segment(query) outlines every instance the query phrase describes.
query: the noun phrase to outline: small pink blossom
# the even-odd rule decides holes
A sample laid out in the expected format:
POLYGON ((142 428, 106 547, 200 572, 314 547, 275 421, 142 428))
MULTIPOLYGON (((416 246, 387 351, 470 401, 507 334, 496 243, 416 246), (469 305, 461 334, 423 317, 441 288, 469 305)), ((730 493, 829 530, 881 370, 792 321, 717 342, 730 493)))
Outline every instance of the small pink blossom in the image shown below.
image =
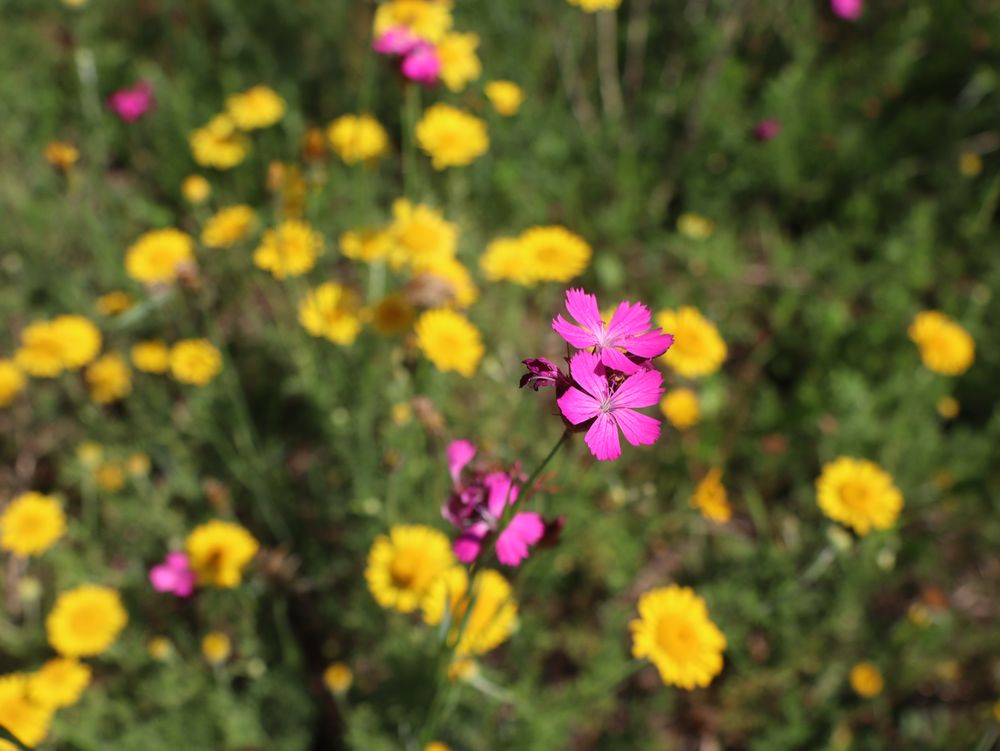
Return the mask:
POLYGON ((373 50, 380 54, 394 56, 402 56, 407 55, 423 43, 421 39, 404 26, 396 26, 387 30, 374 40, 373 50))
POLYGON ((763 142, 769 141, 777 136, 781 130, 781 123, 777 119, 771 118, 766 118, 757 123, 753 130, 753 135, 756 140, 763 142))
POLYGON ((659 437, 660 425, 658 421, 634 410, 656 404, 663 392, 661 374, 653 369, 641 369, 625 378, 615 388, 598 354, 582 351, 574 355, 569 366, 575 385, 556 401, 564 417, 575 426, 593 420, 584 438, 593 455, 599 460, 614 460, 620 456, 621 451, 618 433, 619 428, 629 443, 634 446, 654 444, 659 437))
MULTIPOLYGON (((465 473, 465 469, 476 453, 476 447, 466 440, 457 440, 448 445, 447 456, 454 489, 442 508, 443 517, 462 531, 452 547, 458 560, 468 563, 478 558, 488 537, 497 531, 507 508, 517 502, 521 490, 510 474, 502 471, 465 473)), ((495 545, 498 562, 508 566, 519 566, 529 555, 529 548, 541 540, 545 532, 545 525, 540 515, 533 512, 519 512, 514 514, 505 528, 497 534, 495 545)))
POLYGON ((846 20, 857 20, 861 15, 863 10, 864 0, 831 0, 830 5, 833 12, 837 16, 846 20))
POLYGON ((528 387, 535 391, 550 385, 556 386, 557 396, 562 394, 569 383, 569 378, 545 357, 524 359, 522 362, 529 371, 521 376, 519 385, 521 388, 528 387))
POLYGON ((153 95, 152 86, 147 82, 141 81, 132 87, 118 90, 109 96, 108 105, 118 116, 122 121, 130 123, 136 121, 146 113, 153 106, 153 95))
POLYGON ((409 80, 426 85, 434 85, 438 80, 442 66, 441 60, 434 46, 427 43, 422 42, 415 48, 405 55, 401 67, 401 72, 409 80))
POLYGON ((187 554, 180 552, 169 552, 163 562, 153 567, 149 573, 149 580, 155 590, 159 592, 170 593, 182 598, 188 597, 193 593, 196 579, 195 573, 191 569, 187 554))
POLYGON ((651 314, 649 309, 640 303, 620 302, 609 323, 605 324, 601 317, 596 297, 586 293, 581 289, 569 289, 566 293, 566 307, 569 314, 577 323, 573 325, 558 314, 552 323, 552 328, 570 344, 579 349, 592 349, 607 367, 632 375, 640 370, 640 365, 625 355, 630 354, 642 361, 662 355, 673 344, 673 335, 662 333, 659 328, 651 329, 651 314))

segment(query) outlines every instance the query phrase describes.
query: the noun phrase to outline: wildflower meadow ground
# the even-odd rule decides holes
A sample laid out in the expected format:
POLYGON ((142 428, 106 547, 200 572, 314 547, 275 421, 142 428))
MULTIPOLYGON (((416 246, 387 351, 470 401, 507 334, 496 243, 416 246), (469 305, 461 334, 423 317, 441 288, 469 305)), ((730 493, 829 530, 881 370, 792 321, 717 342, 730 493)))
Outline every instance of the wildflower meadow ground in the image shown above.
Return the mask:
POLYGON ((948 0, 350 0, 277 3, 224 0, 0 0, 0 588, 0 751, 328 751, 988 750, 1000 744, 1000 217, 1000 2, 948 0))

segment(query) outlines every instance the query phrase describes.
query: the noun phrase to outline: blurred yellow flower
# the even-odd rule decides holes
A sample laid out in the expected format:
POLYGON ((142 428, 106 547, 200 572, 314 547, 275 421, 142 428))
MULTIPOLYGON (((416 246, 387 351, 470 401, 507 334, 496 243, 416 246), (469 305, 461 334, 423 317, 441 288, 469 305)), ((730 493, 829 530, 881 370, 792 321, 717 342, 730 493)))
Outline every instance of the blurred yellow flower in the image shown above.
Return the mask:
POLYGON ((0 514, 0 549, 25 557, 41 555, 54 545, 65 533, 66 519, 61 505, 56 498, 33 491, 29 491, 14 498, 0 514))
POLYGON ((421 314, 415 325, 418 346, 427 358, 442 372, 455 371, 467 378, 472 378, 485 351, 479 330, 461 314, 449 309, 432 309, 421 314))
POLYGON ((440 741, 432 741, 424 746, 423 751, 450 751, 450 747, 446 744, 440 741))
POLYGON ((335 662, 327 666, 323 673, 323 682, 328 691, 335 694, 345 694, 350 688, 353 681, 353 674, 349 666, 342 662, 335 662))
POLYGON ((136 343, 131 349, 130 355, 132 363, 138 370, 151 373, 165 373, 169 368, 170 351, 165 342, 161 340, 148 340, 136 343))
POLYGON ((715 229, 715 223, 710 219, 698 214, 689 212, 681 214, 678 218, 677 227, 679 232, 690 239, 703 240, 713 236, 715 229))
POLYGON ((52 141, 47 144, 44 154, 46 161, 52 166, 64 170, 69 170, 79 160, 79 151, 71 144, 61 141, 52 141))
POLYGON ((234 205, 221 209, 207 220, 201 234, 201 242, 208 248, 228 248, 245 239, 250 233, 256 220, 256 214, 250 206, 244 205, 234 205))
POLYGON ((123 291, 113 291, 99 297, 96 302, 96 308, 102 314, 109 317, 119 315, 130 309, 134 303, 133 297, 129 294, 123 291))
POLYGON ((622 0, 568 0, 569 4, 580 8, 586 12, 592 13, 604 10, 616 10, 620 5, 622 0))
POLYGON ((818 505, 826 516, 854 529, 857 534, 865 536, 873 529, 885 530, 893 526, 903 506, 903 496, 893 483, 892 477, 872 461, 841 457, 825 465, 816 483, 818 505))
POLYGON ((982 158, 978 153, 967 151, 961 153, 959 161, 959 171, 964 177, 973 178, 977 176, 982 172, 983 164, 982 158))
POLYGON ((0 407, 5 407, 12 403, 17 395, 24 390, 26 381, 21 369, 17 366, 13 360, 7 359, 0 359, 0 407))
POLYGON ((908 330, 909 338, 918 346, 923 365, 935 373, 954 376, 960 375, 967 371, 975 360, 975 343, 972 337, 962 326, 940 311, 924 311, 917 315, 908 330))
POLYGON ((276 229, 266 231, 260 244, 253 254, 253 262, 259 268, 269 271, 275 278, 282 279, 289 276, 299 276, 308 272, 314 267, 317 256, 323 252, 323 237, 306 223, 296 220, 288 220, 281 223, 276 229))
POLYGON ((146 644, 146 650, 148 655, 154 660, 161 662, 165 662, 173 657, 174 649, 172 642, 168 638, 161 636, 156 636, 149 639, 146 644))
POLYGON ((721 481, 722 473, 720 469, 714 467, 698 484, 690 501, 691 505, 699 509, 704 517, 713 521, 721 523, 727 522, 731 518, 732 512, 727 496, 726 490, 721 481))
POLYGON ((52 717, 52 709, 35 702, 29 696, 29 679, 25 674, 15 673, 0 676, 0 726, 10 732, 23 744, 31 748, 42 742, 48 734, 52 717))
POLYGON ((427 595, 433 583, 455 563, 450 542, 446 535, 433 528, 421 525, 398 525, 391 528, 388 535, 378 535, 369 552, 365 574, 367 585, 373 597, 381 607, 407 613, 415 611, 427 595))
POLYGON ((99 404, 108 404, 126 396, 132 391, 132 378, 130 369, 124 359, 117 354, 110 353, 101 357, 86 368, 85 379, 89 389, 91 399, 99 404))
POLYGON ((71 706, 77 703, 91 681, 91 668, 75 659, 69 658, 55 658, 48 661, 36 672, 28 676, 28 692, 31 699, 41 705, 55 709, 71 706))
POLYGON ((533 273, 533 265, 529 261, 525 247, 518 238, 503 237, 495 239, 489 243, 479 261, 480 268, 486 278, 491 281, 507 280, 523 286, 533 286, 537 280, 533 273))
POLYGON ((391 244, 390 253, 390 261, 393 268, 438 259, 454 257, 457 249, 458 226, 445 220, 442 214, 432 207, 421 204, 414 205, 408 199, 398 199, 392 205, 393 221, 388 230, 391 244))
POLYGON ((31 376, 51 378, 57 376, 64 370, 63 349, 62 340, 52 322, 40 321, 28 325, 22 331, 20 337, 20 346, 15 353, 15 364, 31 376))
POLYGON ((479 36, 474 33, 449 33, 436 45, 436 52, 441 64, 440 78, 448 89, 456 93, 462 91, 468 83, 479 78, 482 70, 480 61, 476 54, 476 50, 480 42, 479 36))
POLYGON ((430 625, 439 625, 448 614, 452 624, 448 641, 455 646, 455 654, 459 656, 472 654, 481 655, 493 650, 507 639, 516 628, 518 608, 509 583, 499 572, 487 569, 479 572, 474 576, 473 593, 469 594, 468 575, 464 567, 456 565, 433 583, 422 603, 423 619, 430 625), (465 616, 472 600, 472 612, 465 616))
POLYGON ((416 316, 416 312, 412 304, 401 294, 395 293, 387 296, 380 300, 370 312, 372 328, 381 335, 392 336, 404 333, 411 328, 416 316))
POLYGON ((427 41, 438 43, 452 26, 453 20, 451 14, 452 0, 388 0, 377 5, 374 22, 374 33, 376 37, 395 27, 405 27, 415 35, 427 41))
POLYGON ((77 448, 76 453, 77 458, 83 466, 90 468, 94 467, 100 462, 103 455, 103 449, 101 445, 94 442, 89 441, 81 443, 77 448))
POLYGON ((685 430, 697 424, 700 418, 700 407, 697 393, 689 388, 679 388, 669 391, 660 402, 661 411, 668 421, 678 429, 685 430))
POLYGON ((956 398, 949 396, 945 396, 940 399, 937 404, 937 413, 944 419, 948 420, 956 418, 960 411, 960 404, 956 398))
POLYGON ((88 0, 62 0, 63 4, 68 7, 75 8, 83 7, 87 4, 88 0))
POLYGON ((383 126, 372 116, 368 114, 353 115, 349 114, 337 118, 328 126, 327 135, 332 148, 346 164, 353 164, 375 160, 385 155, 389 150, 389 136, 383 126))
POLYGON ((677 373, 687 378, 695 378, 710 375, 720 368, 727 355, 727 347, 714 324, 703 317, 699 311, 693 307, 683 306, 676 310, 664 310, 657 315, 656 323, 664 332, 674 335, 674 342, 663 357, 663 361, 677 373))
POLYGON ((207 179, 200 175, 194 174, 185 177, 181 184, 181 192, 184 199, 190 204, 197 205, 202 203, 207 200, 211 193, 211 186, 207 179))
POLYGON ((875 665, 867 662, 862 662, 853 666, 849 675, 849 681, 852 688, 860 697, 871 698, 881 693, 884 683, 882 675, 875 665))
POLYGON ((222 368, 222 357, 220 352, 212 343, 205 339, 188 339, 179 341, 171 348, 169 358, 170 371, 173 378, 182 383, 201 386, 207 384, 218 375, 222 368))
POLYGON ((193 158, 197 164, 222 170, 229 169, 238 165, 244 160, 249 152, 250 144, 245 135, 238 131, 232 118, 225 114, 219 114, 212 118, 206 125, 191 132, 189 142, 193 158))
POLYGON ((461 308, 467 308, 478 299, 478 290, 474 283, 468 270, 456 259, 452 257, 422 260, 414 263, 412 269, 415 275, 430 276, 443 282, 447 288, 450 302, 461 308))
POLYGON ((150 457, 146 454, 142 452, 134 452, 127 457, 126 464, 126 468, 129 474, 134 477, 145 477, 149 473, 151 465, 150 457))
POLYGON ((492 106, 499 115, 508 117, 517 114, 522 104, 524 96, 521 88, 514 82, 507 80, 497 80, 486 83, 484 91, 492 106))
POLYGON ((160 284, 174 282, 181 268, 194 263, 194 247, 193 240, 188 234, 173 228, 167 228, 146 232, 126 250, 125 265, 126 271, 131 278, 146 284, 160 284))
POLYGON ((391 408, 391 419, 395 425, 400 426, 407 424, 412 419, 413 413, 413 409, 410 403, 406 401, 402 401, 393 404, 391 408))
POLYGON ((384 260, 388 255, 392 246, 392 239, 388 231, 370 228, 362 228, 355 230, 349 230, 342 233, 339 239, 340 250, 344 257, 354 260, 365 262, 384 260))
POLYGON ((98 487, 102 490, 113 493, 121 490, 125 484, 125 474, 120 464, 116 463, 107 463, 100 466, 95 473, 95 480, 98 487))
POLYGON ((201 651, 204 658, 208 663, 214 666, 222 665, 230 656, 232 648, 231 641, 229 637, 225 633, 217 631, 212 631, 204 636, 201 643, 201 651))
POLYGON ((361 322, 359 316, 360 305, 357 295, 354 291, 333 282, 326 282, 308 291, 298 308, 298 320, 310 335, 317 337, 323 337, 336 344, 349 345, 353 343, 361 330, 361 322))
POLYGON ((259 543, 247 530, 237 524, 220 520, 213 520, 195 528, 189 535, 186 541, 185 548, 199 584, 224 588, 233 588, 241 584, 243 571, 258 552, 259 543))
POLYGON ((268 127, 280 121, 285 114, 286 104, 282 97, 270 87, 262 85, 257 85, 241 93, 228 97, 226 103, 227 113, 239 130, 248 131, 268 127))
POLYGON ((93 361, 101 350, 102 338, 100 330, 87 318, 77 315, 61 315, 52 320, 52 325, 55 335, 61 343, 62 351, 61 356, 63 367, 69 370, 76 370, 93 361))
POLYGON ((467 657, 461 657, 452 661, 448 668, 448 676, 451 681, 469 681, 476 677, 479 673, 479 666, 475 659, 467 657))
POLYGON ((430 156, 434 169, 441 170, 451 167, 466 166, 489 150, 489 138, 485 121, 447 104, 437 103, 427 109, 416 126, 416 139, 422 150, 430 156))
POLYGON ((539 281, 566 282, 582 274, 588 266, 592 253, 590 245, 581 237, 561 226, 539 226, 530 228, 520 235, 519 242, 525 256, 529 277, 539 281))
POLYGON ((632 637, 632 655, 639 659, 648 658, 655 664, 664 683, 686 689, 708 686, 723 668, 723 654, 727 644, 725 636, 710 619, 704 600, 689 588, 672 585, 647 592, 640 597, 638 604, 639 618, 630 622, 632 637))
POLYGON ((49 644, 61 655, 67 657, 86 657, 101 654, 116 640, 127 623, 128 617, 117 591, 109 587, 94 585, 83 585, 60 593, 52 610, 46 620, 46 628, 49 644))

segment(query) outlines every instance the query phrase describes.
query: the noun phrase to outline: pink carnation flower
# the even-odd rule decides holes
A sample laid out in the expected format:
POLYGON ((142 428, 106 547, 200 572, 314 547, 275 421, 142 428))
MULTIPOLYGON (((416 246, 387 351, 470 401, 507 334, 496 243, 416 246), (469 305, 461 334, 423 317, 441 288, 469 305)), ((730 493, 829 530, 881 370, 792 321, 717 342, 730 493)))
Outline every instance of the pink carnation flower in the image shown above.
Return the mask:
POLYGON ((777 119, 771 118, 766 118, 757 123, 753 130, 753 135, 756 140, 763 142, 769 141, 777 136, 781 130, 781 124, 777 119))
POLYGON ((373 50, 380 54, 394 56, 400 56, 407 55, 423 43, 421 39, 404 26, 396 26, 387 30, 374 40, 373 50))
POLYGON ((409 80, 426 85, 434 85, 438 80, 442 66, 441 60, 434 46, 422 42, 404 57, 401 67, 402 74, 409 80))
POLYGON ((188 597, 193 593, 196 579, 195 574, 191 569, 187 554, 180 552, 169 552, 163 562, 153 567, 149 573, 149 581, 157 592, 171 593, 178 597, 184 598, 188 597))
MULTIPOLYGON (((507 507, 517 502, 520 489, 508 473, 500 471, 486 473, 472 473, 468 481, 463 477, 465 468, 476 454, 476 447, 468 441, 458 440, 451 443, 447 450, 449 469, 455 489, 442 508, 443 517, 462 531, 453 546, 456 557, 463 562, 470 563, 478 558, 489 535, 496 532, 507 507)), ((498 562, 508 566, 518 566, 529 556, 530 548, 541 540, 545 532, 545 525, 540 515, 534 512, 517 512, 497 536, 495 546, 498 562)))
POLYGON ((552 328, 570 344, 579 349, 592 349, 607 367, 632 375, 640 370, 640 365, 625 355, 630 354, 642 361, 662 355, 673 344, 673 335, 663 333, 659 328, 651 329, 650 310, 640 303, 620 302, 609 323, 605 324, 601 317, 596 297, 586 293, 581 289, 569 289, 566 293, 566 307, 569 314, 578 323, 572 324, 558 314, 552 323, 552 328))
POLYGON ((577 352, 570 361, 570 371, 575 384, 556 400, 563 416, 575 426, 593 420, 584 438, 593 455, 599 460, 614 460, 621 455, 619 428, 631 446, 651 445, 659 438, 660 422, 634 410, 657 404, 663 392, 661 374, 653 369, 641 369, 625 378, 615 389, 600 356, 590 352, 577 352))
POLYGON ((146 113, 153 106, 153 93, 151 85, 147 82, 141 81, 132 87, 119 90, 110 95, 108 99, 108 105, 118 116, 122 121, 130 123, 136 121, 146 113))
POLYGON ((841 18, 848 20, 856 20, 862 15, 864 0, 831 0, 830 5, 834 14, 841 18))

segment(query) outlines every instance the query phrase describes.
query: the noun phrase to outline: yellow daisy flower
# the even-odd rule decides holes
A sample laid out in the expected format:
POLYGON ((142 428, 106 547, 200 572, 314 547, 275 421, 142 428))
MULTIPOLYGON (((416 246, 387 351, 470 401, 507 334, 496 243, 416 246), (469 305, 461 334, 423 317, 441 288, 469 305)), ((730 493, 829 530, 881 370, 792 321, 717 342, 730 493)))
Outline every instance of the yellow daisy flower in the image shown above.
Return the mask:
POLYGON ((42 742, 49 733, 52 716, 52 709, 32 701, 29 694, 29 679, 25 674, 16 673, 0 676, 0 726, 7 730, 26 746, 33 747, 42 742))
POLYGON ((455 563, 448 537, 436 529, 421 525, 397 525, 390 530, 389 535, 378 535, 369 552, 365 576, 369 591, 381 607, 407 613, 415 611, 429 592, 434 582, 455 563))
POLYGON ((71 706, 77 703, 85 690, 90 685, 92 674, 90 668, 76 659, 68 658, 55 658, 48 661, 36 672, 28 676, 28 693, 32 700, 41 705, 55 709, 71 706))
POLYGON ((289 276, 299 276, 308 272, 314 267, 316 259, 323 251, 323 237, 306 223, 296 220, 288 220, 281 223, 276 229, 266 231, 260 244, 253 254, 253 262, 259 268, 269 271, 275 278, 282 279, 289 276))
POLYGON ((185 201, 193 205, 197 205, 202 203, 208 199, 211 193, 211 186, 207 179, 200 175, 192 174, 183 179, 181 185, 181 193, 185 201))
POLYGON ((691 505, 699 509, 705 518, 722 523, 726 522, 731 518, 732 510, 727 498, 726 490, 721 481, 722 473, 720 469, 714 467, 698 484, 690 501, 691 505))
POLYGON ((170 351, 166 343, 161 340, 149 340, 136 343, 131 349, 130 354, 132 364, 140 371, 151 373, 164 373, 169 369, 170 359, 170 351))
POLYGON ((393 221, 388 230, 391 247, 389 251, 390 262, 393 268, 455 257, 459 231, 458 226, 445 220, 441 213, 429 206, 421 204, 414 205, 406 199, 398 199, 392 205, 393 221))
POLYGON ((15 361, 17 366, 30 375, 37 378, 52 378, 58 376, 64 369, 63 350, 63 342, 52 322, 40 321, 28 325, 22 331, 20 337, 20 346, 15 353, 15 361))
POLYGON ((192 238, 188 234, 173 228, 148 231, 144 234, 126 251, 125 264, 126 271, 131 278, 146 284, 162 284, 174 282, 182 268, 194 264, 194 246, 192 238))
POLYGON ((416 321, 415 328, 419 348, 438 370, 445 372, 454 371, 469 379, 473 376, 485 351, 479 330, 461 314, 449 309, 435 309, 423 312, 416 321))
POLYGON ((96 302, 96 309, 103 315, 111 317, 119 315, 130 309, 134 304, 134 300, 132 296, 123 291, 113 291, 99 297, 96 302))
POLYGON ((369 228, 361 228, 356 230, 345 231, 339 238, 339 245, 341 253, 347 258, 358 261, 369 263, 386 259, 392 247, 392 240, 389 231, 369 228))
POLYGON ((704 318, 698 310, 692 307, 684 306, 676 310, 666 310, 659 313, 656 318, 656 323, 664 332, 674 335, 674 342, 662 358, 665 363, 684 378, 695 378, 710 375, 720 368, 727 355, 727 347, 714 324, 704 318))
POLYGON ((395 27, 404 26, 415 35, 429 42, 438 43, 452 27, 453 20, 451 14, 452 0, 388 0, 377 5, 374 22, 374 33, 376 37, 395 27))
POLYGON ((77 148, 66 142, 56 140, 48 143, 45 148, 44 155, 47 162, 55 168, 67 171, 75 165, 79 158, 79 152, 77 148))
POLYGON ((213 631, 204 636, 201 643, 201 651, 204 658, 210 665, 216 666, 220 665, 228 660, 232 651, 232 645, 229 636, 222 632, 217 631, 213 631))
POLYGON ((853 666, 849 675, 849 681, 852 688, 860 697, 871 698, 881 693, 884 683, 882 675, 876 666, 868 662, 861 662, 853 666))
POLYGON ((280 121, 286 112, 286 104, 282 97, 271 88, 263 85, 257 85, 244 92, 228 97, 226 103, 227 113, 239 130, 248 131, 268 127, 280 121))
POLYGON ((975 358, 975 342, 969 333, 950 317, 938 311, 924 311, 917 315, 908 330, 909 338, 918 346, 923 365, 935 373, 953 376, 960 375, 968 370, 975 358))
POLYGON ((244 205, 234 205, 221 209, 206 222, 201 234, 201 242, 208 248, 228 248, 247 238, 251 231, 256 220, 256 214, 250 206, 244 205))
POLYGON ((449 105, 437 103, 427 109, 416 126, 416 138, 421 149, 431 157, 432 165, 436 171, 452 167, 467 166, 488 151, 490 143, 486 123, 481 119, 449 105))
POLYGON ((237 524, 220 520, 213 520, 197 527, 190 533, 186 541, 185 548, 199 584, 225 588, 233 588, 241 584, 243 571, 258 552, 259 543, 247 530, 237 524))
POLYGON ((893 526, 903 506, 903 496, 894 484, 891 476, 871 461, 842 457, 825 465, 816 483, 818 505, 826 516, 854 529, 858 535, 866 535, 873 529, 885 530, 893 526))
POLYGON ((590 245, 581 237, 561 226, 540 226, 531 228, 522 233, 519 239, 525 257, 529 276, 539 281, 567 282, 583 273, 588 266, 592 253, 590 245))
POLYGON ((54 545, 65 533, 66 519, 61 505, 56 498, 33 491, 29 491, 14 498, 0 515, 0 548, 23 557, 41 555, 54 545))
POLYGON ((526 287, 533 286, 537 280, 533 273, 533 265, 526 252, 526 246, 522 244, 519 238, 510 238, 504 237, 495 239, 489 243, 479 261, 480 269, 488 280, 493 281, 507 280, 526 287))
POLYGON ((687 212, 680 215, 677 222, 677 226, 679 233, 690 239, 701 240, 707 239, 713 235, 715 231, 715 223, 710 219, 699 214, 687 212))
POLYGON ((478 35, 474 33, 448 33, 436 47, 436 52, 441 64, 440 77, 447 88, 456 93, 462 91, 468 83, 479 78, 482 70, 480 61, 476 54, 476 50, 479 45, 480 40, 478 35))
POLYGON ((203 339, 185 339, 177 342, 170 350, 169 363, 171 374, 177 381, 188 384, 200 386, 208 383, 220 373, 222 368, 222 356, 218 349, 207 340, 203 339))
POLYGON ((510 584, 498 571, 484 570, 475 575, 472 597, 472 611, 466 616, 470 601, 468 574, 463 566, 454 566, 434 582, 422 604, 423 619, 430 625, 438 625, 448 615, 452 624, 449 636, 450 643, 455 644, 455 653, 459 656, 472 654, 481 655, 493 650, 507 639, 517 626, 517 604, 513 598, 510 584))
POLYGON ((107 463, 100 466, 95 473, 95 480, 99 489, 112 493, 120 491, 125 486, 125 474, 122 467, 117 463, 107 463))
POLYGON ((415 275, 430 276, 443 282, 448 289, 450 302, 461 308, 469 308, 478 298, 478 290, 474 283, 468 270, 456 259, 451 257, 426 260, 414 263, 412 269, 415 275))
POLYGON ((648 658, 655 664, 664 683, 688 690, 709 685, 723 668, 723 654, 727 645, 725 637, 710 619, 705 602, 689 588, 671 585, 646 592, 638 601, 639 619, 631 620, 630 627, 633 641, 632 654, 639 659, 648 658))
POLYGON ((122 357, 112 352, 103 356, 94 362, 86 369, 85 378, 92 400, 99 404, 108 404, 126 396, 132 391, 132 378, 130 369, 122 357))
POLYGON ((336 344, 349 345, 355 341, 361 329, 361 322, 359 316, 359 301, 357 295, 351 290, 337 283, 327 282, 309 291, 298 307, 298 321, 313 337, 323 337, 336 344))
POLYGON ((700 421, 700 407, 697 393, 689 388, 678 388, 670 391, 664 396, 660 403, 660 409, 666 419, 679 430, 684 430, 694 426, 700 421))
POLYGON ((522 89, 514 82, 507 80, 497 80, 486 83, 484 91, 494 110, 501 116, 509 117, 517 114, 522 104, 524 97, 522 89))
POLYGON ((249 152, 250 144, 246 136, 238 130, 234 121, 228 114, 218 114, 203 127, 193 130, 189 137, 189 143, 193 157, 196 163, 202 166, 223 170, 235 167, 243 161, 249 152))
POLYGON ((0 359, 0 407, 5 407, 12 403, 18 394, 25 388, 26 380, 21 370, 13 360, 7 359, 0 359))
POLYGON ((372 116, 368 114, 353 115, 349 114, 337 118, 328 126, 327 135, 332 148, 345 163, 351 165, 361 162, 369 162, 384 156, 389 150, 389 136, 383 126, 372 116))
POLYGON ((341 695, 346 693, 351 687, 353 680, 353 673, 348 665, 342 662, 335 662, 327 666, 323 673, 323 681, 325 686, 330 693, 341 695))
POLYGON ((128 617, 117 591, 108 587, 93 585, 84 585, 60 593, 52 610, 46 620, 46 628, 49 644, 63 657, 86 657, 99 655, 111 646, 127 623, 128 617))

